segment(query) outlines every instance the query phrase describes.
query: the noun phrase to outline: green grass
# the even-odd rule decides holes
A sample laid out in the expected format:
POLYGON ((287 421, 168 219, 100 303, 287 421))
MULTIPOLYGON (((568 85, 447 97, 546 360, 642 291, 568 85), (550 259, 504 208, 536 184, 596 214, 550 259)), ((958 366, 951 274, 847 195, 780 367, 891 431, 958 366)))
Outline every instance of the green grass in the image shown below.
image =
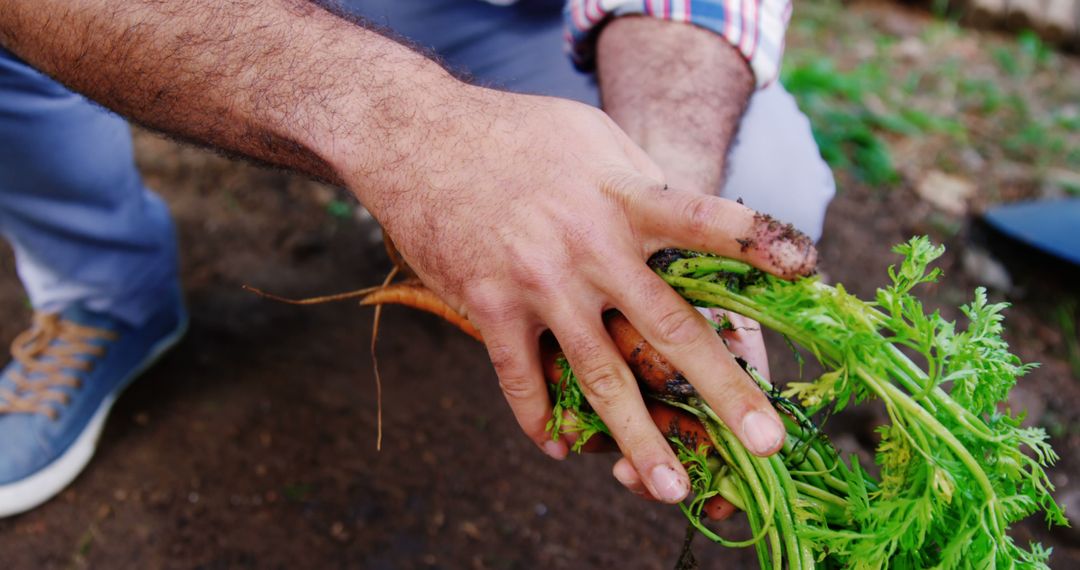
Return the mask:
POLYGON ((810 116, 814 134, 825 160, 835 168, 852 172, 860 179, 871 185, 891 184, 899 181, 899 175, 893 164, 887 144, 878 134, 881 129, 908 130, 909 124, 897 115, 881 115, 869 109, 865 102, 865 96, 880 90, 885 79, 881 73, 881 68, 871 65, 862 65, 850 72, 840 72, 829 58, 819 58, 802 65, 789 67, 783 78, 783 82, 790 92, 795 95, 804 111, 810 116))

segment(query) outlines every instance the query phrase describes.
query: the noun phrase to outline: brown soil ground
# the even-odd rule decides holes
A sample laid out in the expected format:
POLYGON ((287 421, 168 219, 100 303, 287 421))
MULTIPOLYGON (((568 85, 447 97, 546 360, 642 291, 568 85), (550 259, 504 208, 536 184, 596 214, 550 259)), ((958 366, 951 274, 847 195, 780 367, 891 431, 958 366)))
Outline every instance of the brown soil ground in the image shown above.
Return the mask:
MULTIPOLYGON (((268 302, 240 289, 246 283, 285 295, 304 296, 352 289, 377 283, 389 268, 373 224, 340 209, 334 191, 279 173, 255 169, 138 133, 138 150, 146 178, 168 198, 178 221, 183 249, 183 274, 193 322, 186 340, 129 390, 116 406, 92 465, 64 495, 32 513, 0 522, 0 568, 223 568, 509 569, 670 568, 682 544, 684 521, 676 509, 633 499, 609 477, 612 456, 574 457, 560 464, 546 459, 518 432, 480 345, 428 315, 392 308, 385 311, 378 351, 384 384, 385 434, 382 452, 375 451, 375 392, 369 346, 372 312, 349 303, 303 308, 268 302)), ((1019 299, 1009 314, 1010 339, 1023 359, 1044 363, 1018 387, 1018 404, 1058 435, 1053 442, 1064 459, 1051 473, 1062 497, 1080 493, 1080 416, 1070 404, 1080 400, 1080 380, 1070 375, 1061 333, 1049 317, 1064 289, 1052 277, 1019 299)), ((885 275, 889 246, 915 233, 934 232, 925 207, 910 190, 882 194, 855 185, 834 202, 821 250, 826 275, 866 297, 885 275)), ((8 252, 0 260, 0 338, 8 343, 30 320, 8 252)), ((1055 547, 1054 568, 1080 568, 1080 534, 1044 531, 1040 521, 1029 521, 1015 531, 1021 544, 1033 538, 1055 547)), ((965 300, 974 284, 957 266, 966 236, 948 238, 947 283, 931 290, 931 303, 952 306, 965 300)), ((698 540, 695 549, 704 569, 756 567, 751 550, 730 551, 698 540)), ((844 424, 834 423, 841 445, 873 446, 874 411, 851 412, 844 424)), ((792 377, 796 367, 777 361, 774 376, 792 377)), ((730 536, 746 532, 737 521, 721 525, 730 536)), ((784 345, 774 342, 773 355, 785 355, 784 345)))

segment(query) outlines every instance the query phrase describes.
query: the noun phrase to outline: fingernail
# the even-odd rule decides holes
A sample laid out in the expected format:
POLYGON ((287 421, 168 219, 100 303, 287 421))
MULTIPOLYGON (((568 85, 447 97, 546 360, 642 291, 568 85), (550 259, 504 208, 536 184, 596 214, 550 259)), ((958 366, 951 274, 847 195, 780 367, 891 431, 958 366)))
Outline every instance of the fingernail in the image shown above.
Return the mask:
POLYGON ((689 486, 685 479, 673 468, 667 465, 657 465, 651 472, 651 479, 654 493, 657 498, 665 502, 674 503, 682 500, 689 492, 689 486))
POLYGON ((550 457, 557 460, 562 460, 566 458, 568 450, 565 445, 561 442, 550 440, 545 442, 542 446, 543 452, 550 457))
POLYGON ((761 412, 755 411, 747 414, 744 418, 742 424, 743 440, 747 445, 750 451, 758 455, 768 455, 779 447, 785 435, 784 428, 776 418, 761 412))

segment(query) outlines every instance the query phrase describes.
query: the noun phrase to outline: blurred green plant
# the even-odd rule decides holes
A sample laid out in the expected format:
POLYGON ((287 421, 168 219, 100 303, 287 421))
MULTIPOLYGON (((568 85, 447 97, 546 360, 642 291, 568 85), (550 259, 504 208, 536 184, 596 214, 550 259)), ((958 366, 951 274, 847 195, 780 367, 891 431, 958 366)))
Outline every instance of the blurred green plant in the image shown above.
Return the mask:
POLYGON ((1027 29, 1019 33, 1017 37, 1017 45, 1021 54, 1031 62, 1038 66, 1046 65, 1050 61, 1053 51, 1033 30, 1027 29))
POLYGON ((908 132, 910 124, 897 116, 880 116, 868 108, 864 101, 864 95, 880 90, 882 68, 863 64, 850 73, 839 72, 829 58, 819 58, 802 65, 790 66, 783 77, 783 83, 797 99, 803 109, 811 118, 812 128, 823 157, 834 168, 851 171, 860 179, 871 185, 893 184, 901 179, 894 166, 888 146, 878 134, 876 127, 908 132))
POLYGON ((333 199, 326 204, 327 213, 334 218, 342 219, 346 219, 352 216, 353 212, 353 206, 343 200, 333 199))
MULTIPOLYGON (((1067 62, 1030 30, 1007 40, 967 30, 946 19, 923 24, 920 33, 900 35, 834 0, 800 4, 793 19, 782 81, 809 117, 823 157, 836 170, 872 186, 889 187, 901 181, 900 170, 917 173, 929 168, 966 171, 969 176, 984 176, 985 164, 1020 167, 1034 182, 1040 182, 1050 169, 1080 170, 1080 81, 1069 77, 1067 62), (904 154, 904 164, 897 164, 895 151, 901 144, 918 152, 904 154)), ((992 186, 997 181, 991 177, 983 179, 992 186)), ((991 197, 1001 190, 988 187, 991 197)))
POLYGON ((1061 331, 1066 353, 1074 379, 1080 381, 1080 336, 1078 332, 1076 315, 1078 306, 1076 299, 1068 299, 1060 304, 1055 311, 1057 320, 1061 331))
POLYGON ((1054 51, 1034 32, 1030 30, 1024 30, 1018 34, 1014 46, 1009 44, 997 46, 991 52, 994 59, 1000 68, 1008 74, 1017 78, 1027 77, 1050 62, 1054 51))

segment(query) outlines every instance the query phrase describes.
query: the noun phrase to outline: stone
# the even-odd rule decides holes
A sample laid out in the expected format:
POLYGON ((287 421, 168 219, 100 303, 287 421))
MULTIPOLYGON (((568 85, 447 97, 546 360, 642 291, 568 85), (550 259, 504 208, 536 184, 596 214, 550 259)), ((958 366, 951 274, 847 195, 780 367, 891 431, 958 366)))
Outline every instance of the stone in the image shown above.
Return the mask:
POLYGON ((998 291, 1009 292, 1013 287, 1013 280, 1002 262, 992 256, 987 252, 977 247, 969 246, 962 253, 961 260, 964 271, 975 281, 985 286, 998 291))
POLYGON ((922 199, 942 211, 957 216, 966 215, 968 208, 967 203, 976 190, 975 184, 964 178, 935 170, 931 170, 917 183, 915 190, 922 199))
POLYGON ((1080 24, 1080 0, 1045 0, 1045 6, 1041 14, 1041 22, 1050 28, 1069 35, 1075 35, 1079 32, 1078 27, 1080 24))

